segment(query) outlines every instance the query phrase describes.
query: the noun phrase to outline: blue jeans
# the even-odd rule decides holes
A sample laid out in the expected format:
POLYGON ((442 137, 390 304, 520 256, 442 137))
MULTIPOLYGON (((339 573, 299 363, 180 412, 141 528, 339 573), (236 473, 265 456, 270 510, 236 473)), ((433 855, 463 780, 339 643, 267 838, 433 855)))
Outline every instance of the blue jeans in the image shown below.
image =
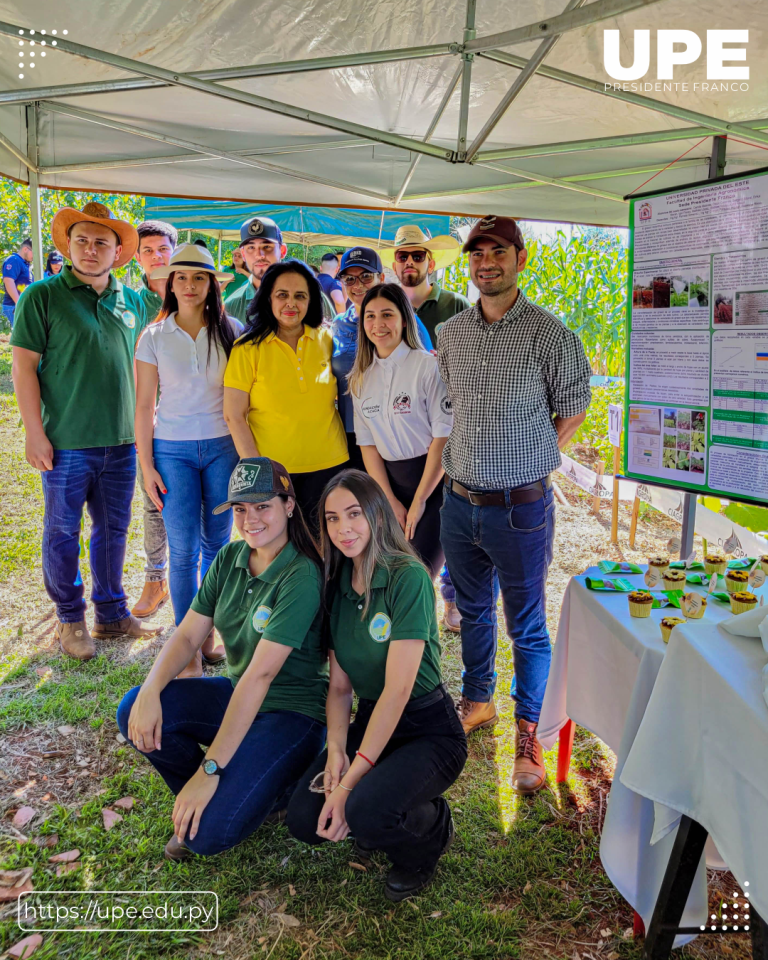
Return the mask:
POLYGON ((95 620, 100 623, 115 622, 129 615, 122 579, 132 501, 136 477, 136 456, 133 444, 116 446, 54 451, 52 470, 43 472, 44 518, 42 553, 43 578, 48 595, 55 604, 58 618, 62 622, 77 622, 85 619, 84 587, 79 568, 81 522, 85 505, 91 518, 90 547, 91 597, 95 610, 95 620))
POLYGON ((462 619, 463 694, 472 701, 487 702, 493 696, 495 684, 495 662, 498 632, 496 606, 500 587, 508 635, 512 642, 516 683, 516 718, 538 722, 551 659, 551 645, 546 623, 546 604, 545 591, 548 568, 552 560, 555 524, 554 496, 551 489, 535 503, 500 506, 476 506, 446 488, 441 513, 441 538, 456 594, 456 603, 462 619))
MULTIPOLYGON (((256 830, 282 797, 298 780, 322 750, 325 740, 325 726, 317 720, 293 711, 278 711, 258 714, 221 777, 215 794, 202 815, 195 840, 185 839, 185 844, 198 854, 212 855, 234 847, 256 830)), ((231 681, 225 677, 207 677, 198 679, 172 680, 161 693, 162 721, 161 749, 145 754, 174 794, 178 794, 200 765, 204 757, 200 744, 209 746, 217 734, 233 692, 231 681)), ((135 686, 124 697, 117 710, 117 723, 122 734, 127 738, 130 712, 140 688, 135 686)))
POLYGON ((16 304, 3 304, 2 306, 3 314, 9 322, 11 329, 13 329, 14 320, 16 304))
POLYGON ((232 522, 231 510, 216 516, 212 510, 227 499, 228 482, 239 458, 231 436, 227 436, 203 441, 172 441, 157 439, 153 441, 154 463, 164 482, 167 492, 163 497, 164 507, 162 513, 168 540, 170 559, 169 585, 176 625, 180 624, 197 592, 199 584, 219 550, 230 541, 232 522))

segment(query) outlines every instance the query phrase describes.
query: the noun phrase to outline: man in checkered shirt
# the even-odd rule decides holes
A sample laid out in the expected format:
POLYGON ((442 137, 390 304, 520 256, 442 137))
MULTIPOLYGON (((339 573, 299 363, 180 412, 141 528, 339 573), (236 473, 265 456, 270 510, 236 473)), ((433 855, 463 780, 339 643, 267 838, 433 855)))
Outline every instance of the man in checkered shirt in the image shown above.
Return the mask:
POLYGON ((527 255, 520 229, 512 218, 488 216, 474 224, 463 250, 469 253, 471 279, 480 292, 479 303, 448 320, 438 333, 438 363, 452 404, 454 424, 443 454, 446 487, 441 515, 441 540, 455 587, 462 626, 463 689, 458 709, 465 731, 492 726, 498 719, 494 701, 497 636, 496 602, 501 588, 508 635, 512 638, 515 666, 517 743, 512 784, 520 793, 532 794, 544 784, 545 772, 536 731, 551 659, 551 645, 546 623, 545 586, 553 551, 555 509, 550 473, 560 465, 560 451, 582 423, 591 398, 590 369, 581 341, 559 319, 532 303, 518 288, 518 274, 525 266, 527 255))

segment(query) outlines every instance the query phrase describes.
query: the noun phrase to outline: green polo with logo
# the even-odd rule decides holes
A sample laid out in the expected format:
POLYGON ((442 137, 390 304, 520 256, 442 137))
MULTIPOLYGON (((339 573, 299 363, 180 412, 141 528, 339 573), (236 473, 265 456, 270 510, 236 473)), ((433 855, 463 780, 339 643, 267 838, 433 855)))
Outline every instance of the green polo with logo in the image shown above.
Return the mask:
POLYGON ((452 291, 441 289, 438 284, 434 283, 429 295, 415 312, 427 329, 434 345, 437 345, 437 330, 447 320, 471 306, 470 301, 465 297, 452 291))
POLYGON ((223 269, 234 274, 233 278, 223 289, 224 298, 225 302, 237 291, 243 287, 247 283, 249 283, 249 277, 236 271, 233 265, 229 265, 223 268, 223 269))
POLYGON ((256 290, 249 278, 239 289, 226 298, 226 312, 240 321, 247 326, 247 311, 250 301, 256 296, 256 290))
POLYGON ((162 306, 163 298, 149 287, 148 279, 146 274, 142 274, 141 281, 141 286, 138 292, 138 295, 144 304, 148 320, 151 324, 158 315, 162 306))
POLYGON ((250 548, 245 541, 233 541, 220 550, 209 569, 191 606, 192 610, 212 618, 225 646, 229 675, 234 687, 247 670, 259 641, 264 639, 293 648, 286 661, 271 683, 260 712, 287 710, 303 714, 325 723, 325 707, 328 685, 328 665, 321 649, 321 611, 322 577, 319 567, 288 543, 262 574, 253 577, 249 568, 250 548))
POLYGON ((11 345, 41 354, 38 372, 42 404, 42 419, 46 434, 54 449, 78 449, 134 443, 135 392, 133 362, 136 343, 147 322, 146 308, 137 294, 110 275, 108 285, 101 294, 75 277, 70 265, 66 265, 59 274, 42 283, 33 284, 24 291, 17 305, 11 345))
POLYGON ((423 655, 411 695, 411 700, 430 693, 441 683, 441 652, 436 614, 434 589, 427 571, 418 560, 408 558, 387 565, 379 564, 374 572, 369 607, 365 610, 365 597, 358 595, 352 586, 352 560, 347 560, 343 565, 331 612, 331 644, 340 666, 348 676, 357 695, 365 699, 378 700, 385 687, 387 658, 390 642, 408 639, 423 640, 425 644, 423 655))

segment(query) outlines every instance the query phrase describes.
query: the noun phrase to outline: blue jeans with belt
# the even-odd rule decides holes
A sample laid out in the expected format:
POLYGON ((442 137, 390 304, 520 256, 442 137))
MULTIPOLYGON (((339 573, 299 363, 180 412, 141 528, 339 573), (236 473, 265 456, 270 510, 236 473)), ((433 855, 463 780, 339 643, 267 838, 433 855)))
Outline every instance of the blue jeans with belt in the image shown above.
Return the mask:
POLYGON ((85 506, 91 518, 89 554, 92 585, 91 598, 94 606, 96 622, 107 623, 126 618, 129 614, 123 583, 123 570, 136 474, 136 456, 133 443, 116 446, 54 450, 53 469, 42 473, 44 512, 42 559, 43 577, 47 593, 56 606, 57 616, 61 622, 77 622, 85 619, 84 587, 79 568, 81 523, 85 506))
POLYGON ((441 538, 462 621, 463 694, 471 701, 488 702, 494 694, 498 627, 496 605, 500 588, 508 633, 513 649, 516 686, 516 718, 538 723, 551 660, 551 645, 546 623, 546 578, 553 554, 555 522, 554 493, 545 487, 544 497, 532 503, 510 504, 508 494, 506 506, 474 506, 466 499, 444 487, 444 498, 441 513, 441 538))

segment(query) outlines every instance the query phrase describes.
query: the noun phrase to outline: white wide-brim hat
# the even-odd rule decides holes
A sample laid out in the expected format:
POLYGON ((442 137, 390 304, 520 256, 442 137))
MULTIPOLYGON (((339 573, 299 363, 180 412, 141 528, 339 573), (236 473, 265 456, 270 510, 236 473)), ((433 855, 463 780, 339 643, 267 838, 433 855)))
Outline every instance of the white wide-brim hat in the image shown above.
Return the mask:
POLYGON ((230 280, 235 276, 230 272, 224 272, 216 270, 212 255, 207 249, 195 244, 181 244, 174 252, 167 267, 160 267, 152 271, 149 279, 156 280, 168 279, 171 273, 185 268, 195 271, 202 271, 210 273, 219 281, 230 280))
POLYGON ((385 263, 389 265, 394 258, 394 251, 400 248, 424 248, 430 251, 435 262, 435 269, 444 269, 454 263, 461 255, 461 245, 459 241, 450 235, 442 235, 433 237, 416 225, 407 225, 399 228, 395 236, 392 247, 383 248, 378 251, 385 263))

